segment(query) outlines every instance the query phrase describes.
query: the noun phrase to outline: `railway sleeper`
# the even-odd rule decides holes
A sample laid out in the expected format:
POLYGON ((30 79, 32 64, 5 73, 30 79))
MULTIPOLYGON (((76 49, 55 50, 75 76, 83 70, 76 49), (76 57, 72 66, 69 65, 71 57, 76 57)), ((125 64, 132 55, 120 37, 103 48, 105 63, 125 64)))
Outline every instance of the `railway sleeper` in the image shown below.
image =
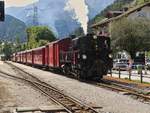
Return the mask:
POLYGON ((67 99, 62 99, 64 98, 60 99, 59 100, 59 101, 66 102, 73 103, 73 102, 67 99))
POLYGON ((75 103, 66 103, 66 105, 72 108, 72 107, 77 106, 75 103))
MULTIPOLYGON (((40 89, 48 95, 55 100, 56 100, 61 104, 65 106, 63 107, 65 107, 69 110, 73 111, 75 113, 90 113, 90 108, 89 108, 85 106, 81 104, 83 103, 79 104, 81 103, 77 101, 76 100, 69 97, 58 91, 55 90, 57 89, 49 88, 45 87, 42 82, 36 83, 32 82, 34 83, 30 83, 32 84, 36 87, 40 89)), ((26 74, 23 74, 28 72, 23 72, 21 71, 23 70, 19 70, 22 72, 18 73, 21 74, 23 77, 23 75, 25 76, 26 74)), ((91 113, 94 113, 95 113, 94 110, 91 109, 91 111, 92 111, 91 113)), ((26 75, 30 76, 32 75, 28 74, 26 75)), ((32 78, 33 80, 33 77, 32 78)))

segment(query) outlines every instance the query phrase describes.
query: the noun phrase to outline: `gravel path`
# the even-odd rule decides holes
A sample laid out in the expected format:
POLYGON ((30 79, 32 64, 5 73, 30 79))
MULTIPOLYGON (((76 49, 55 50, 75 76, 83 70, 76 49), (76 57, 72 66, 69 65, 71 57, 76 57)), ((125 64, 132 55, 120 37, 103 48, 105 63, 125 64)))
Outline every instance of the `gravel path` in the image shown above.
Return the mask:
MULTIPOLYGON (((0 74, 0 113, 5 113, 7 111, 11 111, 17 107, 34 107, 45 106, 54 105, 54 103, 48 100, 47 97, 44 96, 39 92, 29 86, 28 85, 15 80, 13 80, 0 74)), ((8 73, 16 75, 15 74, 15 73, 8 65, 1 63, 0 64, 0 70, 4 71, 8 73)))
POLYGON ((27 71, 32 74, 33 74, 42 80, 50 84, 55 86, 60 89, 66 93, 70 94, 86 103, 90 104, 88 105, 93 105, 101 107, 103 107, 102 111, 105 111, 113 113, 150 113, 150 105, 146 104, 143 103, 137 100, 135 100, 129 96, 123 95, 122 93, 118 93, 111 91, 98 87, 81 82, 80 82, 77 80, 72 79, 49 72, 44 71, 30 67, 23 65, 15 63, 13 63, 17 66, 18 66, 26 71, 27 71))

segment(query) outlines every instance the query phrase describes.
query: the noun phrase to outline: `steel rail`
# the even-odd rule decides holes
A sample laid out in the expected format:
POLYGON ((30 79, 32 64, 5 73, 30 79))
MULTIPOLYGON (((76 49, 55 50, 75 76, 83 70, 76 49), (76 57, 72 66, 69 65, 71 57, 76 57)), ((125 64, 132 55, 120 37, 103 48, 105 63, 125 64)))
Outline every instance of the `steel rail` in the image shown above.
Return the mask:
MULTIPOLYGON (((120 83, 115 83, 111 81, 107 80, 107 82, 103 80, 102 81, 101 83, 97 82, 89 81, 84 81, 93 85, 95 85, 101 87, 107 88, 110 89, 121 92, 125 92, 136 96, 142 98, 146 101, 150 101, 150 96, 145 93, 144 93, 141 91, 136 90, 133 88, 128 87, 124 85, 118 84, 120 83), (105 83, 102 83, 103 82, 105 83)), ((11 63, 6 62, 10 65, 13 66, 17 69, 20 70, 25 73, 31 76, 37 80, 41 82, 43 81, 41 81, 37 78, 31 74, 29 73, 28 73, 22 69, 20 69, 20 68, 16 66, 11 63)), ((45 85, 49 85, 50 84, 44 83, 45 85)))
MULTIPOLYGON (((25 81, 29 83, 33 86, 35 87, 50 98, 52 100, 58 104, 63 106, 66 110, 67 112, 72 113, 100 113, 94 109, 95 108, 89 106, 85 104, 73 97, 69 96, 65 94, 59 90, 48 84, 48 85, 43 82, 38 81, 30 79, 20 77, 14 76, 10 74, 0 71, 0 73, 1 73, 8 76, 15 78, 19 80, 21 80, 25 81)), ((21 69, 19 68, 18 67, 16 71, 20 74, 24 76, 23 73, 26 74, 30 75, 29 76, 32 74, 29 74, 21 69)), ((16 69, 16 67, 14 67, 12 63, 11 66, 13 66, 13 69, 15 68, 16 69)), ((8 64, 10 65, 11 64, 7 63, 8 64)))
POLYGON ((113 80, 106 79, 103 81, 105 81, 112 85, 123 88, 124 89, 130 90, 138 93, 141 94, 148 96, 150 92, 149 91, 145 91, 141 89, 140 89, 137 87, 132 87, 132 84, 130 83, 121 82, 113 80))
POLYGON ((150 100, 150 96, 146 94, 139 92, 131 88, 123 86, 124 85, 120 85, 116 83, 110 84, 106 83, 102 83, 92 82, 90 81, 89 83, 98 87, 109 88, 107 89, 114 90, 120 92, 125 92, 129 94, 134 95, 143 99, 144 99, 144 100, 149 102, 150 100))
MULTIPOLYGON (((85 81, 85 82, 90 84, 93 85, 100 87, 106 88, 111 90, 120 91, 118 92, 123 92, 133 95, 137 96, 139 98, 143 99, 145 101, 150 102, 150 96, 146 93, 145 93, 140 90, 138 90, 134 88, 128 87, 125 85, 124 85, 117 83, 107 80, 107 82, 102 80, 104 83, 100 82, 102 83, 90 81, 85 81)), ((15 68, 19 68, 19 69, 21 68, 17 67, 15 68)), ((20 69, 23 71, 25 70, 20 69)), ((46 86, 48 85, 46 84, 45 84, 46 86)), ((25 73, 27 73, 26 71, 25 73)))

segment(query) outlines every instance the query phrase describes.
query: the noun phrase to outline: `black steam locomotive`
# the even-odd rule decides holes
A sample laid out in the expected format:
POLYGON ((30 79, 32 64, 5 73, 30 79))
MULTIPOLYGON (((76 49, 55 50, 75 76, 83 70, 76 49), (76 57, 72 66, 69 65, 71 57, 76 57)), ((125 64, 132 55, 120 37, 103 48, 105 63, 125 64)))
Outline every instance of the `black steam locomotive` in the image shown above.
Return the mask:
POLYGON ((83 79, 90 79, 101 78, 108 73, 108 69, 109 71, 112 67, 113 62, 112 61, 111 51, 110 44, 110 38, 105 36, 98 36, 91 34, 87 34, 89 35, 78 37, 61 39, 50 43, 45 46, 40 47, 26 51, 22 51, 14 54, 11 56, 13 56, 12 60, 16 62, 22 63, 34 66, 42 67, 46 67, 48 69, 60 70, 64 72, 66 76, 67 75, 73 75, 78 78, 83 79))
POLYGON ((64 64, 63 69, 66 74, 70 73, 74 73, 78 78, 83 79, 88 79, 101 78, 108 73, 108 70, 111 70, 113 62, 112 59, 110 43, 110 38, 108 37, 102 36, 98 36, 91 34, 87 34, 89 35, 79 37, 72 39, 70 48, 68 52, 64 54, 68 54, 66 56, 65 66, 64 64))

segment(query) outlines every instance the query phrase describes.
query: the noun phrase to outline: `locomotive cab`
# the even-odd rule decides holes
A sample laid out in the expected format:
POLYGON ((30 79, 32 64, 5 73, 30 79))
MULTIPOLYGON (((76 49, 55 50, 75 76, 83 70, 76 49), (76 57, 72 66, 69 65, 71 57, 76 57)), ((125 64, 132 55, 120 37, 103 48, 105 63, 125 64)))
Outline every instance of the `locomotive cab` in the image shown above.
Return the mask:
POLYGON ((108 37, 101 36, 97 36, 90 34, 89 34, 86 36, 80 37, 73 40, 72 39, 73 51, 78 51, 78 52, 75 59, 76 59, 76 65, 74 66, 78 71, 78 77, 84 79, 101 78, 104 76, 102 75, 106 75, 108 71, 111 67, 109 62, 113 60, 110 57, 111 50, 110 49, 110 38, 108 37))

